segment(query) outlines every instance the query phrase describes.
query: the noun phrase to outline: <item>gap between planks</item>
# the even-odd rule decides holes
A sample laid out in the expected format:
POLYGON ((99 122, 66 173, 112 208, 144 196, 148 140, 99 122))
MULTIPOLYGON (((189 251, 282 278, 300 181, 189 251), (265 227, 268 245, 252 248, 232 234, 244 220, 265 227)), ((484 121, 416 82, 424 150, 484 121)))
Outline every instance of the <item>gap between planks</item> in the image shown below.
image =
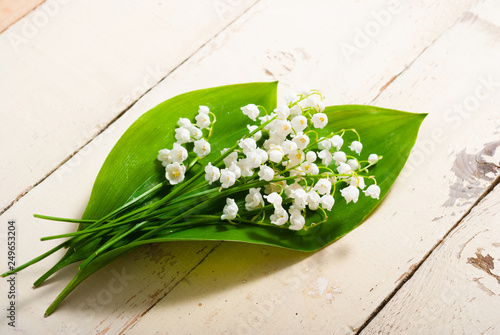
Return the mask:
MULTIPOLYGON (((143 97, 147 94, 161 82, 171 75, 174 72, 196 54, 204 47, 227 29, 242 16, 244 15, 257 4, 262 0, 257 0, 239 15, 232 20, 225 26, 202 44, 193 52, 175 66, 163 77, 141 95, 139 96, 120 112, 108 123, 100 130, 96 133, 94 137, 76 149, 73 153, 69 155, 63 160, 53 169, 50 171, 37 182, 28 187, 4 208, 0 210, 0 216, 8 210, 31 190, 39 185, 84 148, 92 142, 97 137, 109 128, 122 116, 129 110, 143 97)), ((32 11, 38 7, 39 6, 32 8, 32 11)), ((28 11, 23 17, 29 13, 28 11)), ((44 0, 40 5, 46 1, 44 0)))
POLYGON ((138 320, 141 318, 151 310, 164 298, 173 290, 177 287, 178 284, 191 274, 191 272, 195 270, 198 266, 204 262, 206 258, 220 246, 224 241, 219 241, 210 251, 206 253, 204 257, 195 265, 179 280, 161 297, 154 303, 142 313, 137 317, 133 319, 131 323, 127 324, 117 335, 124 335, 127 330, 132 329, 136 325, 138 320))
POLYGON ((383 309, 397 293, 413 276, 418 270, 423 263, 427 260, 437 247, 441 245, 448 237, 452 232, 456 230, 463 221, 480 202, 500 183, 500 175, 496 177, 496 178, 463 215, 428 252, 424 256, 416 265, 411 267, 411 271, 406 272, 404 276, 400 282, 394 289, 382 302, 372 313, 365 323, 356 331, 356 335, 359 335, 383 309))
MULTIPOLYGON (((11 26, 20 20, 33 11, 41 5, 47 1, 45 0, 39 0, 39 3, 35 4, 32 8, 31 6, 25 9, 19 13, 17 13, 13 16, 14 18, 4 26, 3 23, 0 24, 0 33, 4 32, 6 30, 11 26)), ((11 4, 14 8, 19 2, 19 0, 14 0, 10 1, 2 1, 5 3, 2 3, 2 7, 7 6, 9 6, 9 2, 11 2, 10 6, 11 4)), ((3 21, 10 19, 6 15, 2 14, 1 18, 2 23, 3 21)), ((13 10, 14 12, 17 10, 13 10)))
POLYGON ((412 61, 397 74, 392 77, 386 84, 382 86, 378 94, 371 100, 372 104, 396 79, 410 68, 411 68, 414 63, 420 56, 426 52, 428 48, 434 45, 437 40, 438 40, 446 33, 466 16, 466 15, 471 13, 471 9, 478 4, 481 0, 478 0, 459 16, 455 21, 436 38, 428 45, 424 48, 422 50, 412 61))
MULTIPOLYGON (((420 267, 429 257, 439 245, 441 245, 444 241, 460 224, 481 201, 485 197, 494 189, 496 185, 500 183, 500 176, 498 176, 478 198, 464 214, 423 257, 420 261, 410 268, 410 271, 406 272, 403 278, 389 295, 377 307, 363 324, 359 328, 356 332, 356 335, 359 335, 383 309, 403 286, 407 282, 410 280, 420 267)), ((479 3, 479 0, 468 8, 462 15, 458 17, 456 21, 446 29, 438 37, 422 50, 416 58, 398 74, 393 77, 381 88, 379 93, 372 100, 373 103, 389 85, 390 86, 402 73, 406 72, 419 57, 448 31, 464 18, 463 17, 471 13, 471 9, 479 3)))

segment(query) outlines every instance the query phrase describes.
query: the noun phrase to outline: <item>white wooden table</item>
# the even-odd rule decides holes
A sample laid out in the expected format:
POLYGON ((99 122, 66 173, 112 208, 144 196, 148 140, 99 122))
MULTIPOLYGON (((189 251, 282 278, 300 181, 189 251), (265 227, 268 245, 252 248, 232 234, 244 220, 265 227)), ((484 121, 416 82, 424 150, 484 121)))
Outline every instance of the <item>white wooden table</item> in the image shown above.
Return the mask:
POLYGON ((427 114, 409 161, 382 205, 359 228, 319 252, 308 254, 270 247, 222 242, 171 243, 148 246, 119 259, 80 285, 48 319, 42 316, 46 308, 73 275, 75 267, 68 268, 34 291, 31 283, 62 255, 56 255, 16 275, 15 328, 7 324, 9 282, 0 280, 0 334, 500 334, 500 190, 496 186, 500 173, 500 4, 497 0, 333 1, 239 0, 185 1, 116 1, 49 0, 30 11, 39 1, 0 1, 0 216, 0 270, 6 270, 8 221, 16 221, 17 263, 27 261, 57 243, 38 241, 43 236, 72 231, 74 226, 34 219, 33 212, 78 218, 82 213, 96 175, 109 150, 128 126, 151 107, 182 92, 231 83, 280 80, 280 96, 305 84, 325 93, 327 105, 352 103, 366 104, 427 114))

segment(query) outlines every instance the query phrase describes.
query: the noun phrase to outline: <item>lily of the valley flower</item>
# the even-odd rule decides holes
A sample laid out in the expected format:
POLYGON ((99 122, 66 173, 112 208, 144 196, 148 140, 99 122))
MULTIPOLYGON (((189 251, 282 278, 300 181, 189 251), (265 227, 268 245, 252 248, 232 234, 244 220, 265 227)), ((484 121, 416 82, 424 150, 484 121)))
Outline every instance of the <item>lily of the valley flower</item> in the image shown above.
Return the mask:
POLYGON ((290 212, 290 220, 291 226, 290 224, 289 229, 294 230, 300 230, 304 227, 305 221, 305 219, 300 210, 296 209, 292 209, 288 212, 290 212))
POLYGON ((211 123, 210 116, 208 115, 208 111, 207 113, 203 112, 200 111, 198 115, 195 118, 197 122, 196 121, 196 126, 200 128, 200 129, 204 129, 209 127, 211 123))
POLYGON ((194 147, 193 151, 199 156, 197 157, 203 157, 209 154, 211 150, 211 147, 209 143, 204 139, 200 139, 200 140, 194 142, 194 147))
POLYGON ((232 220, 236 218, 238 210, 238 207, 234 199, 228 198, 227 197, 225 206, 223 209, 223 213, 221 217, 222 220, 232 220))
POLYGON ((328 194, 321 196, 321 202, 322 208, 323 208, 328 211, 331 211, 335 201, 332 195, 328 194))
POLYGON ((247 115, 251 120, 255 121, 259 114, 259 110, 258 107, 254 104, 249 104, 241 108, 243 114, 247 115))
POLYGON ((206 174, 205 175, 205 180, 207 180, 208 181, 210 185, 214 182, 220 179, 220 172, 219 168, 212 166, 213 165, 209 162, 207 166, 206 166, 204 170, 206 174))
POLYGON ((324 128, 328 123, 328 118, 326 114, 322 113, 315 113, 311 119, 315 128, 324 128))
POLYGON ((363 144, 358 141, 353 141, 349 147, 352 151, 356 152, 358 155, 360 154, 363 147, 362 145, 363 144))
POLYGON ((369 186, 365 192, 364 190, 365 195, 370 196, 373 198, 378 199, 379 199, 380 193, 381 191, 379 186, 374 184, 373 184, 369 186))
POLYGON ((355 203, 358 201, 359 195, 359 189, 356 187, 352 185, 349 186, 341 190, 341 194, 345 199, 347 203, 351 202, 355 203))
POLYGON ((170 184, 174 185, 179 183, 183 181, 185 177, 185 173, 186 169, 185 166, 177 162, 175 162, 168 165, 167 164, 166 171, 166 178, 169 180, 170 184))
POLYGON ((276 225, 281 226, 283 225, 287 222, 289 217, 287 212, 284 208, 280 206, 281 207, 275 207, 275 211, 270 217, 271 223, 276 225))
POLYGON ((373 164, 377 162, 378 162, 379 158, 380 157, 376 154, 370 154, 368 158, 368 162, 371 164, 373 164))
POLYGON ((249 189, 249 193, 245 198, 245 208, 248 210, 252 210, 260 208, 260 207, 264 206, 264 201, 261 193, 260 192, 260 188, 251 188, 249 189))
POLYGON ((220 179, 220 183, 221 181, 222 188, 228 188, 233 185, 234 185, 236 180, 235 175, 233 172, 226 168, 221 170, 220 179))

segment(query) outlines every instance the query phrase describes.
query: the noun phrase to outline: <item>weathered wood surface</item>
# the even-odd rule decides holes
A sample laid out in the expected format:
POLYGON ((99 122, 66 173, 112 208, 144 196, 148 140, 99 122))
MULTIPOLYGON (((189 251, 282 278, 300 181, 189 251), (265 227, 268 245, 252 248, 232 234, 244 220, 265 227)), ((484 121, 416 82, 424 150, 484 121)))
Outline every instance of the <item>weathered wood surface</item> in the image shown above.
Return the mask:
POLYGON ((15 22, 21 18, 46 0, 0 0, 0 33, 2 32, 15 22))
MULTIPOLYGON (((51 169, 58 168, 0 216, 2 223, 15 218, 19 237, 19 261, 28 260, 54 244, 37 240, 42 236, 72 231, 73 226, 32 220, 32 212, 74 217, 81 215, 97 171, 119 136, 137 117, 161 101, 185 91, 229 83, 280 79, 280 94, 307 83, 325 92, 328 104, 364 103, 428 114, 408 165, 383 204, 364 224, 339 241, 313 255, 266 247, 232 243, 172 243, 144 248, 117 261, 82 284, 50 318, 41 318, 44 310, 69 279, 74 268, 59 274, 38 290, 30 291, 31 284, 57 256, 18 274, 19 329, 31 334, 42 327, 50 333, 198 333, 202 330, 208 333, 353 333, 364 327, 364 333, 400 327, 405 319, 392 312, 409 302, 401 300, 400 295, 423 290, 411 279, 377 315, 379 308, 422 263, 414 278, 430 264, 447 263, 449 255, 436 256, 440 248, 425 258, 465 214, 467 223, 468 211, 498 176, 499 150, 500 121, 496 108, 500 101, 500 69, 497 64, 500 54, 498 3, 491 1, 468 1, 366 2, 354 4, 327 1, 305 2, 292 6, 287 1, 260 1, 228 26, 215 39, 204 35, 188 43, 203 46, 172 72, 159 83, 151 81, 152 89, 110 126, 60 167, 65 157, 95 135, 67 137, 65 129, 51 130, 53 138, 34 147, 32 139, 20 136, 6 155, 13 166, 1 168, 7 182, 19 176, 15 183, 1 183, 6 205, 18 194, 6 194, 12 188, 25 189, 42 179, 51 169), (27 158, 48 155, 46 164, 29 175, 19 168, 27 158), (386 21, 378 21, 384 12, 388 12, 386 21), (60 152, 65 140, 71 146, 60 152), (296 22, 318 22, 303 26, 296 22)), ((124 111, 124 105, 109 112, 110 97, 89 101, 93 93, 84 88, 85 98, 70 96, 65 104, 75 106, 67 119, 42 109, 40 127, 76 129, 77 122, 100 129, 124 111)), ((95 78, 104 78, 103 84, 113 97, 131 95, 138 80, 107 80, 117 54, 101 52, 87 68, 95 78)), ((139 71, 120 75, 141 77, 150 60, 145 54, 124 62, 139 71)), ((444 315, 429 324, 444 333, 471 328, 475 322, 453 329, 444 315)), ((37 100, 62 94, 55 88, 35 92, 25 108, 34 108, 37 100)), ((1 110, 5 128, 20 129, 24 123, 6 110, 1 110)), ((29 78, 40 85, 39 69, 27 67, 16 80, 20 83, 29 78)), ((64 72, 63 65, 59 74, 74 85, 88 85, 92 80, 64 72)), ((10 88, 2 78, 0 90, 5 96, 20 95, 19 88, 10 88)), ((99 38, 99 29, 84 29, 81 23, 76 31, 84 36, 99 38)), ((498 295, 476 302, 483 308, 498 306, 498 295)), ((225 16, 236 2, 214 2, 225 16)), ((423 302, 417 299, 406 307, 406 317, 423 302)), ((464 244, 477 230, 471 229, 471 235, 449 236, 464 244)), ((176 30, 175 45, 192 33, 176 30)), ((140 25, 126 31, 138 36, 147 28, 140 25)), ((157 43, 158 35, 146 37, 148 46, 157 43)), ((60 12, 61 27, 72 14, 60 12)), ((27 64, 12 58, 11 62, 20 69, 27 64)), ((125 43, 125 31, 112 36, 125 43)), ((428 316, 433 306, 427 306, 420 315, 428 316)), ((470 303, 455 297, 457 307, 470 303)), ((200 22, 189 29, 207 30, 200 22)), ((446 285, 438 275, 433 285, 446 285)), ((493 244, 499 241, 498 232, 492 234, 493 244)), ((0 291, 5 292, 6 282, 0 282, 0 291)), ((121 14, 139 8, 120 9, 121 14)), ((0 257, 0 266, 5 267, 5 257, 0 257)), ((35 47, 25 57, 38 53, 35 47)), ((37 48, 42 48, 50 39, 44 40, 37 48)), ((47 38, 55 33, 46 29, 47 38)), ((2 233, 2 246, 7 237, 2 233)), ((0 35, 0 42, 9 30, 0 35)))
POLYGON ((121 1, 84 1, 52 0, 44 3, 0 34, 0 95, 2 119, 0 126, 0 155, 7 158, 0 162, 1 175, 0 212, 17 198, 29 190, 103 130, 141 96, 251 6, 256 0, 244 0, 221 8, 212 2, 200 1, 130 1, 125 4, 121 1))
POLYGON ((413 276, 396 294, 368 325, 361 334, 431 334, 435 333, 446 334, 500 334, 500 328, 500 227, 498 223, 498 215, 500 211, 500 189, 497 188, 485 197, 458 226, 433 252, 413 276))

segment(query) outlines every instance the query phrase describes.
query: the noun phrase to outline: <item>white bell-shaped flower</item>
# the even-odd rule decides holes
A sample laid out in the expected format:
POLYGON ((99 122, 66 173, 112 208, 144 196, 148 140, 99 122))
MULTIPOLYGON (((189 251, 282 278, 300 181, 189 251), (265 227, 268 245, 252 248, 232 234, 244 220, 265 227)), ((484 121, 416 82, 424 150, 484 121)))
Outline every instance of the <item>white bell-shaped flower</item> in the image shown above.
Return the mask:
POLYGON ((238 207, 234 200, 235 199, 227 198, 225 207, 223 209, 223 213, 221 217, 222 220, 232 220, 236 218, 238 210, 238 207))
POLYGON ((308 146, 310 142, 310 138, 306 135, 302 133, 297 133, 297 135, 293 137, 292 141, 296 143, 298 148, 298 149, 303 150, 308 146))
POLYGON ((211 123, 210 117, 208 113, 203 113, 201 112, 195 117, 196 121, 196 126, 200 128, 200 129, 204 129, 209 127, 211 123))
POLYGON ((328 123, 328 118, 326 114, 322 113, 317 113, 312 116, 311 121, 312 121, 315 128, 319 128, 321 129, 325 127, 328 123))
POLYGON ((201 139, 203 135, 202 130, 195 126, 196 125, 192 125, 186 128, 187 129, 188 129, 190 133, 191 138, 190 142, 194 142, 193 141, 192 139, 197 140, 201 139))
POLYGON ((319 194, 317 192, 313 191, 309 191, 307 194, 308 197, 307 201, 309 209, 314 210, 314 211, 318 209, 319 205, 321 202, 321 198, 319 194))
POLYGON ((295 116, 291 121, 291 123, 293 130, 297 133, 303 132, 304 130, 307 126, 307 119, 306 117, 302 115, 297 115, 299 116, 295 116))
POLYGON ((283 143, 282 148, 284 153, 288 155, 290 154, 294 154, 297 150, 298 148, 296 143, 290 140, 285 140, 283 143))
POLYGON ((337 166, 337 170, 340 174, 344 174, 348 172, 349 171, 351 171, 351 169, 350 165, 349 165, 345 163, 340 163, 338 167, 337 166))
POLYGON ((233 172, 235 176, 235 179, 237 179, 241 177, 241 169, 239 165, 235 162, 233 162, 228 169, 229 169, 229 171, 233 172))
POLYGON ((310 163, 312 163, 316 161, 317 157, 317 156, 316 152, 312 151, 308 151, 306 154, 306 161, 310 163))
MULTIPOLYGON (((255 141, 259 141, 261 139, 262 135, 262 131, 257 131, 252 137, 255 141)), ((258 127, 259 126, 251 125, 247 125, 247 129, 248 129, 250 133, 257 129, 258 127)))
POLYGON ((220 179, 220 169, 214 166, 209 162, 205 167, 204 172, 205 170, 205 178, 209 183, 210 185, 214 182, 220 179))
POLYGON ((201 113, 206 114, 208 115, 210 111, 209 107, 201 105, 200 104, 198 112, 201 113))
POLYGON ((231 171, 228 169, 226 168, 221 170, 220 181, 222 185, 222 188, 227 188, 233 185, 234 185, 236 178, 235 179, 235 174, 231 171))
POLYGON ((351 150, 355 152, 359 155, 361 152, 363 147, 361 142, 357 141, 353 141, 349 147, 351 150))
POLYGON ((305 174, 312 175, 318 175, 319 173, 319 168, 315 163, 311 163, 307 161, 301 165, 301 169, 305 174))
POLYGON ((350 186, 351 185, 357 187, 361 189, 363 189, 366 187, 365 182, 363 177, 359 176, 354 176, 349 179, 350 186))
POLYGON ((191 121, 187 118, 182 118, 182 117, 178 119, 177 125, 182 128, 186 128, 192 125, 191 121))
POLYGON ((273 144, 272 145, 271 143, 270 148, 267 152, 268 156, 270 161, 275 163, 279 163, 282 161, 284 154, 284 152, 281 146, 273 144))
POLYGON ((347 162, 347 163, 351 168, 351 170, 355 171, 359 169, 360 166, 357 160, 355 159, 349 159, 347 162))
POLYGON ((328 211, 331 211, 335 201, 332 195, 328 194, 321 196, 321 202, 322 208, 328 211))
POLYGON ((173 162, 182 163, 188 157, 188 153, 186 149, 178 143, 173 143, 173 148, 170 152, 170 160, 173 162))
POLYGON ((326 166, 327 166, 332 162, 333 158, 332 153, 327 149, 322 149, 318 154, 318 156, 321 160, 322 158, 322 164, 326 166))
POLYGON ((187 143, 191 141, 191 135, 190 131, 186 128, 182 127, 175 129, 175 138, 178 144, 182 144, 187 143))
POLYGON ((259 180, 271 181, 274 177, 274 171, 272 168, 265 165, 261 165, 260 168, 259 173, 258 171, 259 180))
POLYGON ((296 189, 291 192, 290 197, 294 199, 293 202, 294 206, 297 208, 303 209, 307 206, 308 196, 307 192, 301 187, 301 188, 296 189))
POLYGON ((300 210, 296 209, 291 209, 289 210, 290 214, 290 224, 289 229, 292 230, 300 230, 303 228, 305 223, 305 219, 300 210))
POLYGON ((293 153, 294 154, 287 155, 288 159, 288 166, 296 166, 301 164, 305 159, 305 155, 303 151, 302 150, 298 150, 293 153))
POLYGON ((200 140, 194 142, 194 146, 193 150, 198 156, 199 157, 203 157, 211 153, 211 147, 209 143, 204 139, 200 139, 200 140))
POLYGON ((380 157, 376 154, 370 154, 368 158, 368 162, 371 164, 378 162, 379 158, 380 157))
POLYGON ((358 201, 359 195, 359 189, 356 187, 351 185, 341 190, 341 195, 345 198, 347 203, 348 203, 351 201, 355 203, 358 201))
POLYGON ((185 166, 177 162, 175 162, 166 166, 166 179, 170 182, 171 186, 179 183, 183 181, 185 177, 185 173, 186 169, 185 166))
POLYGON ((275 205, 275 210, 273 214, 270 217, 271 223, 276 225, 281 226, 285 224, 288 220, 289 216, 288 217, 288 212, 283 208, 281 206, 277 207, 275 205))
POLYGON ((379 186, 374 184, 371 184, 364 192, 366 196, 370 196, 375 199, 379 199, 380 193, 381 191, 379 186))
MULTIPOLYGON (((223 161, 226 167, 230 167, 233 162, 237 162, 238 158, 238 154, 235 150, 228 155, 228 156, 223 159, 223 161)), ((222 155, 227 149, 226 149, 221 152, 222 155)))
POLYGON ((281 207, 282 201, 283 200, 281 196, 276 192, 273 192, 268 195, 264 196, 268 202, 274 206, 275 208, 277 207, 281 207))
POLYGON ((345 153, 341 151, 336 151, 338 152, 333 153, 333 160, 335 160, 335 164, 338 165, 341 163, 345 163, 347 160, 346 154, 345 153))
POLYGON ((293 106, 290 109, 290 115, 293 117, 300 115, 302 115, 302 109, 298 104, 293 106))
POLYGON ((331 180, 325 179, 327 178, 323 178, 318 180, 314 187, 315 190, 321 195, 329 194, 331 190, 332 185, 330 181, 331 180))
POLYGON ((330 140, 330 143, 338 150, 340 150, 344 142, 342 137, 338 135, 334 135, 330 140))
POLYGON ((161 149, 158 154, 157 159, 162 162, 162 165, 165 166, 171 163, 170 150, 168 149, 161 149))
POLYGON ((248 211, 260 208, 264 205, 264 201, 261 193, 260 192, 260 188, 251 188, 250 190, 249 188, 249 193, 245 198, 245 207, 248 211))
POLYGON ((260 112, 258 108, 255 104, 250 104, 243 107, 241 107, 242 112, 254 121, 255 121, 258 116, 260 112))
POLYGON ((246 138, 243 140, 239 141, 239 143, 238 144, 241 149, 242 147, 243 152, 246 154, 249 152, 251 152, 257 148, 257 146, 256 141, 252 138, 246 138))
POLYGON ((278 116, 281 119, 286 120, 290 114, 290 110, 288 106, 284 105, 279 105, 274 111, 278 116))

